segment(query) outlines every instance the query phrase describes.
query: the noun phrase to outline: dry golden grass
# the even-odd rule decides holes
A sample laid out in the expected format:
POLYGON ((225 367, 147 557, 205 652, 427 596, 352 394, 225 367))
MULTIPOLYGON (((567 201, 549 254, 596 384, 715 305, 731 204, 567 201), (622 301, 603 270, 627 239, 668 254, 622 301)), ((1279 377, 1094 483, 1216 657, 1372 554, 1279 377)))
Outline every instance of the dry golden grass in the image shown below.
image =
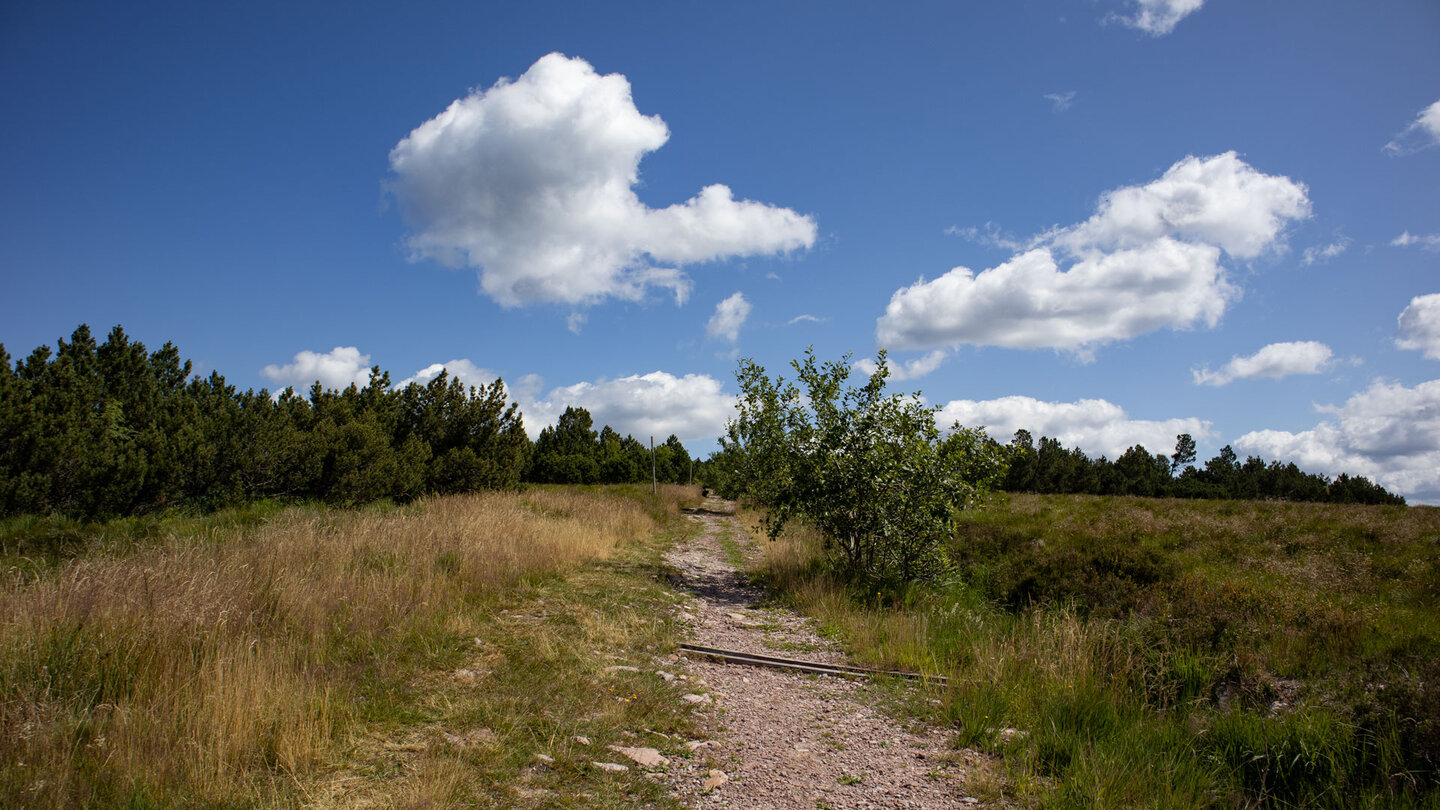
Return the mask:
MULTIPOLYGON (((37 574, 11 572, 0 588, 0 805, 36 807, 195 804, 290 804, 307 776, 335 765, 362 719, 383 716, 366 691, 376 682, 392 682, 470 625, 470 616, 526 579, 555 574, 613 553, 619 545, 654 531, 653 513, 675 512, 682 487, 649 504, 604 492, 545 490, 438 498, 391 510, 290 509, 256 529, 173 536, 158 545, 78 559, 37 574)), ((441 793, 448 778, 438 772, 413 784, 416 802, 441 793)))

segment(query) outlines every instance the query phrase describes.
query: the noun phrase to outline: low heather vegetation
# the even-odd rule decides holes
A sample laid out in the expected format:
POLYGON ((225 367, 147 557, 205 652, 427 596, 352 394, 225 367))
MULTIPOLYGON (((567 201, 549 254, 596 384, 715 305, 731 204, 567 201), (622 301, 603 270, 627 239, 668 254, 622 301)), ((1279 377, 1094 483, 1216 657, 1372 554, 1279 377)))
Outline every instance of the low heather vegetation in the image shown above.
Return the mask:
POLYGON ((930 693, 896 692, 909 711, 955 728, 957 745, 978 746, 1005 756, 1007 783, 987 788, 1030 806, 1281 807, 1440 807, 1440 509, 1019 494, 961 516, 951 543, 951 575, 932 585, 863 591, 824 562, 822 539, 802 527, 770 545, 764 576, 847 642, 865 663, 947 674, 951 686, 930 693))

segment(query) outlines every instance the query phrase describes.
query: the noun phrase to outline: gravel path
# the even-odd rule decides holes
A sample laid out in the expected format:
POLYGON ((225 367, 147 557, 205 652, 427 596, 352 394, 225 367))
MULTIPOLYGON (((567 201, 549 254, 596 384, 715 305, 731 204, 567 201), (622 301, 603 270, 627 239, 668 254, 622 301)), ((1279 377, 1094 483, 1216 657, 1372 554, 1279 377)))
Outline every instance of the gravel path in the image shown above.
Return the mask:
MULTIPOLYGON (((945 808, 979 806, 979 801, 962 793, 964 763, 976 761, 978 754, 951 750, 942 732, 915 734, 855 699, 860 685, 852 680, 719 663, 695 656, 688 659, 690 678, 699 678, 712 702, 698 702, 697 709, 710 718, 718 736, 698 749, 694 773, 677 780, 676 793, 692 807, 777 808, 945 808)), ((694 598, 678 609, 694 644, 836 664, 846 659, 833 644, 817 635, 808 620, 784 609, 761 606, 767 596, 727 562, 721 538, 729 538, 750 553, 758 553, 724 501, 712 499, 689 516, 703 525, 703 532, 687 547, 674 549, 667 559, 681 574, 680 587, 694 598)))

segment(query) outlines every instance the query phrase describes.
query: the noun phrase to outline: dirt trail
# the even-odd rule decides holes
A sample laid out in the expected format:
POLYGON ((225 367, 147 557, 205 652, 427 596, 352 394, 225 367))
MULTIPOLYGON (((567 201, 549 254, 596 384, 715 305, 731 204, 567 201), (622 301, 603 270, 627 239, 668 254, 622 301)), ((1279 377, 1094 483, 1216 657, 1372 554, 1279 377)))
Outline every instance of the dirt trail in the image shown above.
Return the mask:
MULTIPOLYGON (((947 808, 977 806, 979 801, 962 793, 963 763, 975 755, 950 749, 942 732, 914 733, 856 700, 857 681, 689 659, 689 676, 701 678, 713 703, 699 704, 716 728, 717 738, 696 753, 729 780, 708 791, 698 778, 680 779, 676 792, 693 807, 778 808, 947 808)), ((679 610, 693 644, 827 662, 844 662, 844 656, 828 641, 817 635, 808 620, 782 608, 762 607, 766 592, 753 586, 726 559, 722 538, 732 538, 741 548, 756 553, 747 534, 728 513, 731 505, 713 498, 689 516, 704 529, 687 547, 674 549, 667 559, 682 575, 681 587, 694 598, 679 610)))

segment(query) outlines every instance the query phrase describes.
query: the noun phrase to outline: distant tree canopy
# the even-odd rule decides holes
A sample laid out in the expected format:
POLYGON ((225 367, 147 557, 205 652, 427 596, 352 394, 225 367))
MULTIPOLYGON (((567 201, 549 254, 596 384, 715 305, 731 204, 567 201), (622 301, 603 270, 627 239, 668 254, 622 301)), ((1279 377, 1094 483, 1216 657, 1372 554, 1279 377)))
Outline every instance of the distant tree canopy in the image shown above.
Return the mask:
POLYGON ((1037 448, 1030 432, 1019 429, 1005 449, 1011 462, 1001 486, 1005 491, 1065 494, 1097 494, 1220 499, 1265 499, 1316 502, 1404 505, 1405 499, 1360 476, 1339 475, 1335 478, 1302 472, 1294 463, 1267 462, 1255 455, 1241 463, 1229 445, 1199 468, 1195 467, 1196 445, 1190 434, 1179 435, 1172 455, 1152 454, 1142 445, 1132 446, 1113 462, 1103 456, 1092 460, 1078 448, 1065 450, 1056 439, 1042 437, 1037 448))
POLYGON ((192 379, 190 365, 169 342, 153 354, 117 327, 99 344, 83 324, 53 353, 43 345, 15 366, 0 345, 0 513, 58 513, 93 519, 124 515, 180 504, 215 506, 268 497, 298 497, 345 503, 518 485, 531 448, 517 408, 506 401, 503 382, 472 389, 443 373, 429 382, 393 389, 388 375, 375 368, 367 384, 333 392, 314 385, 306 399, 288 390, 275 397, 265 390, 240 392, 218 373, 192 379))
MULTIPOLYGON (((651 448, 629 435, 622 437, 607 425, 597 435, 590 413, 583 408, 568 407, 554 426, 543 429, 535 443, 527 480, 539 483, 633 483, 651 481, 651 448)), ((654 452, 654 478, 663 483, 686 483, 690 480, 692 464, 690 454, 673 433, 654 452)))
MULTIPOLYGON (((207 508, 273 497, 311 499, 350 504, 385 498, 404 500, 426 494, 517 487, 523 480, 597 482, 650 480, 649 448, 606 427, 597 438, 588 412, 573 408, 532 447, 517 406, 507 400, 503 381, 473 388, 443 372, 427 383, 394 388, 388 374, 375 367, 366 385, 335 391, 314 385, 306 395, 235 389, 218 372, 199 379, 171 342, 151 353, 117 326, 101 344, 83 324, 53 352, 44 345, 16 363, 0 344, 0 515, 50 512, 93 520, 184 505, 207 508)), ((655 451, 660 480, 685 481, 691 458, 675 436, 655 451)))

